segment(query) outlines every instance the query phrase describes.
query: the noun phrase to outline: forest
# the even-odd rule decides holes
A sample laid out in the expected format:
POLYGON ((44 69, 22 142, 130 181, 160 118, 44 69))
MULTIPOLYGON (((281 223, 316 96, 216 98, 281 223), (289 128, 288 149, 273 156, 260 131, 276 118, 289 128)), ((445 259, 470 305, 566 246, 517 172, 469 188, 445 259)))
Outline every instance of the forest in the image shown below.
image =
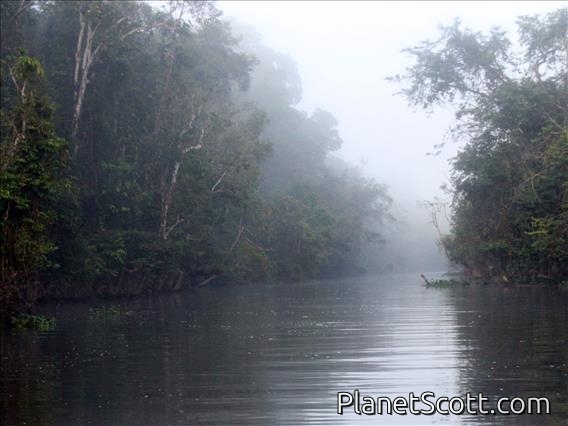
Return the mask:
POLYGON ((379 243, 382 237, 376 230, 389 215, 390 200, 385 186, 363 176, 357 168, 329 155, 343 144, 335 117, 320 108, 310 114, 296 107, 303 93, 295 61, 265 46, 251 28, 226 23, 212 2, 172 1, 157 8, 142 2, 39 2, 2 2, 2 128, 0 198, 1 223, 0 264, 2 318, 10 318, 16 310, 29 310, 38 299, 125 296, 225 281, 298 280, 363 272, 359 262, 361 245, 379 243))
POLYGON ((559 2, 368 1, 106 0, 1 0, 0 5, 0 425, 69 426, 279 425, 456 424, 467 426, 568 426, 568 6, 559 2))
POLYGON ((428 109, 438 106, 447 106, 455 111, 456 123, 452 130, 455 138, 464 144, 452 164, 452 180, 453 212, 451 234, 443 237, 441 243, 450 259, 466 268, 470 274, 500 282, 568 284, 568 7, 542 16, 524 16, 517 19, 520 47, 515 45, 509 34, 496 27, 488 35, 465 28, 456 20, 453 25, 442 27, 439 38, 405 50, 415 61, 404 75, 395 76, 393 80, 403 84, 402 93, 413 107, 428 109))
MULTIPOLYGON (((365 176, 360 169, 333 155, 343 144, 334 115, 319 108, 309 114, 297 106, 302 97, 301 78, 293 59, 266 46, 252 28, 225 20, 213 2, 171 1, 156 7, 140 1, 23 1, 1 2, 1 44, 0 281, 1 316, 4 320, 44 299, 126 296, 217 283, 260 281, 295 281, 364 273, 360 255, 365 248, 383 241, 382 226, 392 220, 388 187, 365 176)), ((518 19, 522 52, 517 51, 505 32, 497 29, 488 34, 471 31, 457 23, 442 28, 439 38, 406 50, 415 63, 405 73, 391 78, 413 107, 427 109, 448 105, 455 110, 454 137, 464 144, 452 166, 452 231, 440 241, 449 258, 474 277, 528 283, 560 283, 568 278, 568 10, 564 8, 545 16, 518 19)))

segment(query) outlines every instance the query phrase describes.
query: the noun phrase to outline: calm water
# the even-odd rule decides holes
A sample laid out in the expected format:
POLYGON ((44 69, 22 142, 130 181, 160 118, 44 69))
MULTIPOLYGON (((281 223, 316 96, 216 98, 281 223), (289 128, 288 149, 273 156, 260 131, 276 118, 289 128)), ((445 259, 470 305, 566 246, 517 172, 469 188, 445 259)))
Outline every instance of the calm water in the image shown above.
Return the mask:
POLYGON ((180 425, 207 424, 278 425, 371 423, 376 424, 487 424, 568 425, 568 292, 550 288, 472 286, 448 289, 425 289, 416 274, 325 281, 292 285, 256 285, 233 287, 208 287, 177 294, 117 302, 44 306, 42 311, 59 319, 53 332, 3 332, 1 340, 1 425, 180 425), (359 389, 363 395, 396 397, 430 390, 438 396, 462 396, 467 392, 483 392, 487 397, 514 396, 549 396, 553 413, 549 416, 358 416, 349 410, 342 417, 336 414, 336 392, 359 389), (112 309, 101 315, 102 307, 112 309))

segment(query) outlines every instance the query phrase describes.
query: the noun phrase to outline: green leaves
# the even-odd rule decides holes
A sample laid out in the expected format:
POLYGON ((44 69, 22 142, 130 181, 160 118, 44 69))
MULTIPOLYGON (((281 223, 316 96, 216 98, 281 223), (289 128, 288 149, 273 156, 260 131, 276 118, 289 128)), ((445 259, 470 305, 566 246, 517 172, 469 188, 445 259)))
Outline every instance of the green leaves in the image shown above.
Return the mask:
POLYGON ((26 12, 27 18, 16 23, 28 50, 41 53, 37 59, 23 55, 5 60, 2 91, 2 173, 1 178, 3 273, 14 282, 14 291, 34 289, 39 294, 70 296, 132 294, 206 282, 211 276, 233 281, 308 278, 358 269, 359 251, 364 241, 380 241, 379 235, 368 230, 387 215, 389 200, 384 187, 363 178, 357 171, 327 157, 342 146, 337 120, 328 112, 317 109, 311 115, 294 107, 301 99, 301 80, 292 59, 254 41, 247 50, 211 2, 174 1, 160 11, 143 2, 44 2, 26 12), (66 142, 59 134, 73 140, 75 151, 71 159, 66 142), (58 108, 46 97, 49 91, 58 108))
POLYGON ((561 9, 544 17, 523 17, 518 20, 523 52, 519 57, 510 50, 510 43, 503 32, 494 29, 488 36, 461 29, 458 24, 443 29, 441 38, 436 42, 429 42, 408 51, 416 57, 416 63, 401 80, 411 82, 403 91, 412 103, 427 107, 448 102, 453 106, 464 136, 464 145, 453 163, 454 209, 452 236, 447 242, 451 258, 473 270, 482 271, 489 275, 512 276, 525 281, 564 279, 568 276, 568 191, 568 123, 567 58, 568 9, 561 9))
POLYGON ((63 176, 67 164, 66 157, 67 143, 56 136, 52 123, 52 106, 43 91, 43 70, 38 60, 21 53, 10 58, 3 64, 8 70, 12 85, 3 87, 0 178, 0 279, 4 286, 1 300, 3 317, 20 304, 30 302, 24 294, 33 295, 37 285, 37 276, 39 272, 51 266, 50 255, 57 248, 50 234, 56 215, 56 204, 60 195, 66 190, 68 183, 63 176), (28 291, 21 292, 22 287, 28 291))

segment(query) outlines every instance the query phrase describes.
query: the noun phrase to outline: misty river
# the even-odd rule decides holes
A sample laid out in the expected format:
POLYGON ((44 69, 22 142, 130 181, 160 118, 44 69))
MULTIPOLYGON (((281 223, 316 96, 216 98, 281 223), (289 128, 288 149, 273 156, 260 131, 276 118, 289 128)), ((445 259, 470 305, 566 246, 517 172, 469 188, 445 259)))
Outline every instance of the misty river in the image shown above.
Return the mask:
POLYGON ((57 318, 57 326, 50 332, 1 330, 1 408, 4 425, 146 425, 239 424, 248 425, 353 424, 357 422, 380 424, 565 424, 568 420, 568 343, 568 307, 568 297, 558 288, 474 285, 444 289, 425 288, 418 274, 399 274, 280 285, 209 286, 174 294, 157 295, 124 301, 40 305, 40 312, 57 318), (514 416, 420 416, 408 415, 358 416, 349 408, 342 417, 336 413, 337 392, 359 390, 362 395, 395 397, 427 391, 450 397, 481 392, 492 400, 502 396, 544 396, 550 398, 552 414, 522 418, 514 416))

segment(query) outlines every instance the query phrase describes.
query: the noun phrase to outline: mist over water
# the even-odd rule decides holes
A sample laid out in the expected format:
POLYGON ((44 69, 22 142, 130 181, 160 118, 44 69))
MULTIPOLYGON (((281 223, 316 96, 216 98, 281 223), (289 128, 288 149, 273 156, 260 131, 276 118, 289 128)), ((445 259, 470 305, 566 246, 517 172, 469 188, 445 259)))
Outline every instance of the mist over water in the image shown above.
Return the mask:
MULTIPOLYGON (((266 45, 291 57, 296 63, 302 82, 302 99, 296 107, 310 111, 320 107, 329 111, 338 119, 338 127, 344 143, 340 151, 332 154, 361 167, 365 175, 387 185, 393 201, 393 215, 401 223, 390 232, 385 253, 398 257, 397 268, 408 271, 443 270, 449 266, 436 243, 438 236, 431 222, 431 210, 417 206, 417 202, 439 200, 447 204, 450 215, 451 196, 440 187, 450 185, 450 160, 454 158, 461 144, 450 136, 455 113, 449 108, 435 108, 428 113, 410 108, 403 96, 397 95, 402 87, 386 79, 403 72, 411 63, 411 57, 401 51, 428 39, 435 40, 439 25, 449 25, 456 19, 476 31, 488 31, 498 25, 516 38, 516 21, 518 16, 551 12, 558 8, 561 3, 548 1, 530 2, 483 1, 461 2, 374 2, 356 1, 346 2, 280 1, 274 2, 220 1, 219 6, 229 20, 253 27, 266 45)), ((438 218, 442 231, 447 233, 450 224, 441 213, 438 218)))
POLYGON ((568 419, 568 6, 565 2, 167 1, 0 1, 0 425, 98 426, 404 424, 509 425, 567 425, 568 419), (499 398, 546 398, 551 412, 524 416, 503 414, 361 415, 351 405, 338 414, 338 392, 357 392, 372 399, 406 397, 430 391, 436 399, 483 395, 495 409, 499 398))

